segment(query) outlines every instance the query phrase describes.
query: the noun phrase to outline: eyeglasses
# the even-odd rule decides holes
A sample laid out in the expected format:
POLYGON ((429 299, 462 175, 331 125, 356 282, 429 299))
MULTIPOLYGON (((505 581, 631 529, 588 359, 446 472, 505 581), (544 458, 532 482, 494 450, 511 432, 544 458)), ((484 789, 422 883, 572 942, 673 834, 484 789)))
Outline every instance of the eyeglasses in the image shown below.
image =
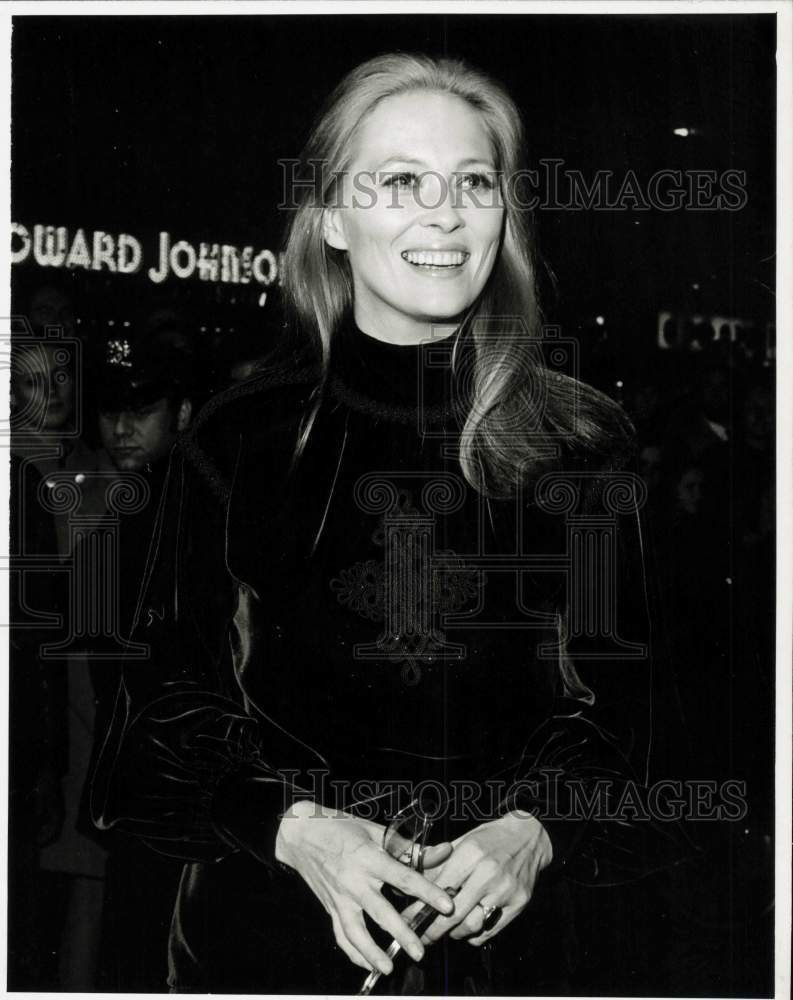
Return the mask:
MULTIPOLYGON (((383 848, 389 856, 422 874, 427 841, 432 825, 432 821, 422 808, 419 800, 414 799, 409 805, 396 814, 385 830, 383 841, 383 848)), ((408 922, 408 927, 420 937, 438 915, 438 911, 429 904, 425 904, 408 922)), ((383 974, 378 970, 373 970, 367 977, 358 995, 362 996, 369 995, 376 984, 383 974)), ((386 953, 389 959, 393 960, 403 948, 398 941, 393 940, 386 953)), ((457 893, 455 889, 446 889, 451 898, 457 893)), ((392 892, 404 897, 404 893, 392 887, 392 892)))
POLYGON ((422 874, 427 840, 433 824, 432 820, 424 811, 419 800, 414 799, 402 810, 398 812, 386 828, 383 839, 383 848, 388 855, 422 874))

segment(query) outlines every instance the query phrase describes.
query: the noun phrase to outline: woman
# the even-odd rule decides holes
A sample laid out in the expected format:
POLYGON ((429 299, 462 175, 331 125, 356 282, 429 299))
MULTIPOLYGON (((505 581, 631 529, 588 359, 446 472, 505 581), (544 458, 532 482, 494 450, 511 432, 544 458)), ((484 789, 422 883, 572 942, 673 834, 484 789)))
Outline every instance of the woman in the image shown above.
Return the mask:
MULTIPOLYGON (((646 618, 640 565, 617 595, 621 634, 610 628, 558 631, 569 604, 564 555, 572 505, 594 511, 606 493, 590 473, 617 466, 629 449, 630 425, 617 405, 588 387, 543 367, 529 234, 509 185, 519 171, 523 134, 515 104, 496 83, 457 61, 399 54, 379 57, 355 69, 333 93, 302 155, 307 177, 289 227, 284 288, 294 321, 285 361, 210 403, 173 459, 153 563, 139 604, 137 638, 153 648, 150 667, 129 666, 95 784, 94 804, 100 825, 116 825, 187 861, 172 924, 170 986, 178 991, 355 993, 371 968, 385 974, 385 992, 526 992, 564 990, 569 967, 565 867, 588 879, 607 868, 602 842, 616 840, 619 858, 631 857, 630 824, 577 821, 572 792, 605 775, 622 784, 647 757, 646 618), (415 871, 416 852, 387 850, 384 827, 418 789, 442 800, 434 811, 440 838, 415 871), (588 714, 595 696, 573 667, 559 637, 599 667, 607 659, 596 724, 588 714), (423 903, 439 913, 419 939, 407 922, 423 903), (409 954, 395 965, 385 952, 391 937, 409 954)), ((612 554, 627 575, 623 538, 635 528, 635 501, 630 490, 612 554)))
MULTIPOLYGON (((80 515, 100 516, 106 512, 105 487, 112 472, 105 452, 94 451, 78 433, 80 373, 72 306, 63 289, 47 284, 36 287, 24 305, 31 322, 31 331, 13 342, 11 385, 12 450, 28 477, 34 469, 42 478, 42 494, 54 498, 72 488, 80 492, 80 515), (53 330, 60 330, 60 338, 53 336, 53 330)), ((52 882, 54 874, 66 888, 67 906, 59 944, 58 981, 63 989, 77 991, 93 989, 102 928, 104 883, 107 851, 87 815, 82 793, 89 773, 96 707, 87 662, 80 657, 54 667, 55 687, 65 686, 64 733, 68 742, 60 756, 60 771, 41 774, 38 785, 51 817, 61 812, 58 823, 51 818, 36 861, 52 882)), ((71 557, 73 525, 71 513, 38 500, 35 493, 29 498, 34 524, 51 518, 54 531, 53 549, 48 555, 67 561, 71 557)))

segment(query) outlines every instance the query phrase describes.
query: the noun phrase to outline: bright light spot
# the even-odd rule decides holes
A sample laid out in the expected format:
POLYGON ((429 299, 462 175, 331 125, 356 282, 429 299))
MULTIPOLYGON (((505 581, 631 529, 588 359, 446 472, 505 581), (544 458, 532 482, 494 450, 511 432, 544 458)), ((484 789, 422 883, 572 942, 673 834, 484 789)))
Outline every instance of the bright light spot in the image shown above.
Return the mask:
POLYGON ((80 484, 84 482, 86 477, 83 473, 79 473, 74 476, 75 483, 80 484))
POLYGON ((595 321, 597 325, 602 326, 603 326, 605 322, 605 318, 601 315, 599 315, 595 317, 595 321))
POLYGON ((615 384, 617 388, 622 388, 624 384, 622 380, 617 380, 615 384))
POLYGON ((691 286, 692 290, 699 291, 700 289, 700 284, 698 283, 693 283, 691 286))
POLYGON ((687 137, 692 134, 690 129, 686 127, 681 127, 673 129, 673 134, 680 137, 687 137))

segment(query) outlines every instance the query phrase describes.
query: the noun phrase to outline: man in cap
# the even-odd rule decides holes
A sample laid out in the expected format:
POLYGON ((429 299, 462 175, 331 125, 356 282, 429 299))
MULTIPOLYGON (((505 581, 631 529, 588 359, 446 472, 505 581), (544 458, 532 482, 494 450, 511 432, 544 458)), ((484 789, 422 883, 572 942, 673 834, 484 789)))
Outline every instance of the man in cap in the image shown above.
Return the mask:
POLYGON ((164 316, 154 328, 138 337, 110 335, 105 344, 105 355, 98 383, 99 432, 103 445, 118 471, 152 473, 169 453, 178 433, 189 425, 192 413, 194 359, 188 341, 175 323, 164 316))
MULTIPOLYGON (((190 425, 198 380, 196 361, 191 341, 173 313, 161 313, 151 316, 138 334, 125 327, 107 328, 96 383, 98 425, 101 441, 118 472, 143 474, 149 484, 150 496, 144 509, 121 519, 118 542, 118 590, 121 634, 126 637, 131 629, 171 449, 179 433, 190 425)), ((112 839, 107 867, 99 986, 110 991, 150 992, 160 990, 166 978, 167 937, 181 866, 122 836, 112 839)), ((116 695, 120 664, 98 664, 92 673, 97 700, 94 753, 103 741, 116 695)))

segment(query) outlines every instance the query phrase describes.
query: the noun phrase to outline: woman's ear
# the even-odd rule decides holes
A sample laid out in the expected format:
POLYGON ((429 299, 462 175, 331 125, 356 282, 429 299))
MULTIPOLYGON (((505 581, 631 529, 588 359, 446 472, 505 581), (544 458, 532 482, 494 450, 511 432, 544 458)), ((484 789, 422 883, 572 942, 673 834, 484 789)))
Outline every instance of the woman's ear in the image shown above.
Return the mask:
POLYGON ((323 236, 326 243, 330 246, 339 250, 347 250, 348 246, 344 233, 340 213, 338 209, 325 208, 323 212, 323 236))
POLYGON ((181 403, 177 415, 177 430, 181 432, 189 426, 192 415, 192 404, 190 400, 184 399, 181 403))

